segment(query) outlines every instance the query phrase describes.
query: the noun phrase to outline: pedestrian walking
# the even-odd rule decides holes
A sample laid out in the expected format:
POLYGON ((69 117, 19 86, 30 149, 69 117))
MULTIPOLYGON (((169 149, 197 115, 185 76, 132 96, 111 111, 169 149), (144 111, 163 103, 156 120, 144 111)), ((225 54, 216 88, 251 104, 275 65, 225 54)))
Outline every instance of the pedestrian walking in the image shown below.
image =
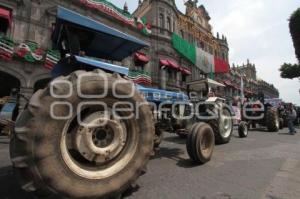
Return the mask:
POLYGON ((297 107, 296 109, 297 115, 297 119, 296 119, 298 127, 300 124, 300 107, 297 107))
POLYGON ((295 121, 297 117, 297 113, 295 109, 291 103, 288 108, 288 114, 289 112, 288 121, 289 134, 294 135, 296 133, 297 133, 294 127, 294 121, 295 121))

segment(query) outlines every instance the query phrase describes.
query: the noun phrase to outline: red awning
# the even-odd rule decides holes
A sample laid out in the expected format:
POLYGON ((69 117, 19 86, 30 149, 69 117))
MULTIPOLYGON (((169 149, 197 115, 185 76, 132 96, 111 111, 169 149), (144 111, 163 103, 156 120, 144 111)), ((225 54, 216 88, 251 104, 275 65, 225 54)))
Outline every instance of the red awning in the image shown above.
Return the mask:
POLYGON ((161 59, 160 62, 160 66, 168 66, 169 64, 168 60, 165 60, 161 59))
POLYGON ((176 70, 180 70, 180 66, 176 63, 173 61, 165 59, 161 59, 160 62, 160 66, 164 66, 172 68, 176 70))
POLYGON ((11 25, 12 20, 11 11, 7 9, 3 8, 0 7, 0 18, 3 18, 7 20, 9 25, 11 25))
POLYGON ((168 60, 169 64, 169 66, 175 69, 179 70, 180 68, 180 66, 176 63, 170 60, 168 60))
POLYGON ((134 54, 134 57, 136 61, 138 61, 142 62, 146 64, 150 61, 150 58, 148 57, 143 53, 138 52, 134 54))
POLYGON ((180 70, 183 75, 191 75, 192 74, 191 70, 185 67, 180 67, 180 70))

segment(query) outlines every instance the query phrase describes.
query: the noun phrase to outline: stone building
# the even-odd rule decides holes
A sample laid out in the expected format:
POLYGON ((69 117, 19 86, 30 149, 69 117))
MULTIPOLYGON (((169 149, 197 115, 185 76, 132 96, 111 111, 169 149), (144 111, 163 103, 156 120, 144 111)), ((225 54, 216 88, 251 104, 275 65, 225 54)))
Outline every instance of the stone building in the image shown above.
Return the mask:
MULTIPOLYGON (((105 0, 55 0, 51 1, 41 0, 0 0, 0 84, 6 86, 1 86, 0 97, 7 96, 13 88, 17 88, 25 97, 30 97, 34 91, 45 86, 50 80, 50 70, 59 58, 59 54, 55 54, 51 44, 51 35, 55 25, 55 18, 57 6, 62 6, 94 19, 121 31, 139 38, 151 44, 150 48, 143 50, 120 62, 113 62, 130 68, 132 79, 137 82, 149 86, 176 91, 185 91, 187 87, 185 83, 206 77, 210 73, 216 72, 214 66, 215 59, 223 67, 228 67, 228 44, 225 36, 213 35, 208 12, 203 5, 198 6, 198 0, 187 0, 186 5, 186 13, 180 12, 177 8, 174 0, 139 0, 138 8, 131 15, 126 5, 121 9, 105 0), (189 46, 192 57, 180 50, 176 44, 182 45, 189 46), (202 60, 196 60, 200 52, 202 60)), ((26 103, 22 100, 21 107, 26 103)))
MULTIPOLYGON (((8 96, 13 88, 19 89, 21 94, 28 98, 38 89, 44 87, 49 82, 51 77, 48 65, 48 50, 52 50, 51 37, 55 24, 57 7, 60 6, 70 9, 97 20, 105 24, 115 28, 121 31, 140 38, 149 42, 149 37, 144 36, 137 28, 132 25, 125 25, 124 21, 117 20, 117 17, 109 14, 109 10, 106 12, 101 12, 95 9, 89 8, 83 1, 75 0, 56 0, 52 1, 40 0, 0 0, 0 27, 7 27, 0 30, 0 98, 4 96, 8 96)), ((124 60, 124 64, 131 65, 133 58, 128 60, 124 60)), ((25 103, 22 97, 21 109, 25 103)))
POLYGON ((265 98, 279 98, 279 91, 273 85, 266 82, 258 78, 257 77, 257 72, 255 64, 251 63, 247 59, 247 63, 240 66, 233 65, 228 73, 216 75, 216 81, 223 82, 226 87, 218 89, 218 94, 223 97, 227 99, 231 103, 234 97, 240 97, 242 89, 241 88, 241 83, 243 79, 244 91, 244 96, 250 98, 257 95, 261 93, 264 94, 265 98))
POLYGON ((250 90, 252 90, 256 93, 263 93, 265 96, 265 98, 279 98, 279 93, 278 89, 275 88, 275 86, 265 81, 258 78, 257 77, 257 72, 255 64, 250 63, 249 59, 248 61, 247 59, 247 63, 233 68, 235 70, 243 76, 245 76, 246 82, 246 84, 250 90))
MULTIPOLYGON (((186 3, 186 13, 179 12, 174 0, 144 0, 139 2, 139 5, 133 14, 137 17, 146 17, 152 26, 152 33, 150 37, 151 47, 150 54, 153 85, 152 86, 164 89, 176 91, 185 91, 187 82, 198 80, 207 76, 210 71, 206 67, 204 63, 194 62, 188 55, 176 48, 174 41, 174 37, 178 36, 180 41, 180 39, 184 40, 196 48, 201 49, 202 54, 208 63, 212 59, 218 58, 228 65, 228 55, 229 49, 225 36, 219 37, 219 35, 215 37, 212 32, 212 27, 210 24, 210 16, 203 5, 197 6, 198 0, 188 0, 186 3), (184 71, 178 70, 181 67, 187 70, 184 71)), ((182 46, 184 49, 186 46, 182 46)))
MULTIPOLYGON (((9 95, 13 88, 17 88, 27 99, 38 89, 44 87, 51 80, 50 70, 59 59, 59 53, 55 53, 52 48, 51 37, 55 25, 56 7, 61 6, 75 11, 85 16, 89 17, 116 29, 139 38, 149 43, 150 47, 136 53, 120 62, 106 61, 125 66, 130 68, 129 77, 139 84, 164 89, 176 91, 186 91, 188 83, 207 77, 211 77, 227 86, 218 90, 219 95, 231 102, 233 97, 241 95, 241 78, 244 78, 245 90, 245 95, 251 95, 262 91, 268 97, 278 97, 278 90, 264 81, 257 81, 255 65, 248 63, 242 66, 230 68, 228 59, 229 49, 226 37, 218 33, 213 35, 208 12, 203 5, 199 6, 197 0, 186 0, 186 13, 179 12, 174 0, 139 0, 139 4, 133 14, 129 14, 127 5, 120 9, 106 0, 56 0, 52 1, 40 0, 0 0, 0 98, 9 95)), ((25 103, 23 98, 20 105, 21 109, 25 103)))
POLYGON ((249 79, 255 80, 256 82, 257 78, 257 72, 255 64, 250 63, 249 59, 248 59, 246 64, 240 65, 242 66, 232 67, 236 69, 236 71, 237 71, 243 75, 244 75, 249 79))

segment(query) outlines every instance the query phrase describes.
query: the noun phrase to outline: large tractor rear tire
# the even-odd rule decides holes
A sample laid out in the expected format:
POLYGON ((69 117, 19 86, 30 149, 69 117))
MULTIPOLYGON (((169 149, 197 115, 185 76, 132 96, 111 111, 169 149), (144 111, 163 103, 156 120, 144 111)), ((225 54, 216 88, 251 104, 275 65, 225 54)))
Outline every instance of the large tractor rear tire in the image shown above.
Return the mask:
POLYGON ((273 108, 269 108, 267 111, 266 116, 266 126, 269 132, 278 132, 280 127, 280 123, 278 114, 277 110, 273 108))
POLYGON ((215 120, 208 121, 208 122, 211 126, 213 130, 215 137, 216 144, 225 144, 230 142, 233 131, 233 120, 230 112, 231 111, 226 108, 222 108, 219 114, 219 118, 215 120))
POLYGON ((209 124, 203 123, 196 123, 192 128, 191 132, 188 135, 186 146, 189 157, 196 163, 199 164, 204 164, 211 160, 215 144, 215 139, 213 131, 209 124))
POLYGON ((52 96, 50 87, 35 93, 31 99, 25 111, 21 114, 16 123, 15 132, 11 140, 10 151, 12 164, 23 189, 37 195, 39 199, 43 197, 66 198, 112 198, 118 196, 135 182, 145 167, 153 150, 154 126, 152 115, 150 109, 131 82, 123 79, 119 75, 106 73, 100 70, 96 70, 92 72, 77 71, 66 77, 61 77, 53 81, 50 85, 56 81, 70 82, 71 87, 66 84, 56 83, 53 89, 60 97, 52 96), (128 107, 129 103, 135 105, 140 102, 144 105, 134 107, 134 112, 128 107), (118 102, 124 102, 118 109, 113 111, 113 106, 118 102), (106 97, 96 97, 96 95, 102 94, 108 91, 106 97), (81 90, 81 94, 93 96, 89 99, 78 94, 81 90), (135 111, 139 112, 139 117, 131 116, 135 111), (71 106, 75 111, 70 113, 70 117, 64 118, 69 115, 71 106), (116 98, 115 94, 129 97, 116 98), (103 77, 107 78, 107 85, 104 81, 103 77), (70 95, 69 89, 73 90, 70 95), (115 82, 122 81, 122 83, 115 82))

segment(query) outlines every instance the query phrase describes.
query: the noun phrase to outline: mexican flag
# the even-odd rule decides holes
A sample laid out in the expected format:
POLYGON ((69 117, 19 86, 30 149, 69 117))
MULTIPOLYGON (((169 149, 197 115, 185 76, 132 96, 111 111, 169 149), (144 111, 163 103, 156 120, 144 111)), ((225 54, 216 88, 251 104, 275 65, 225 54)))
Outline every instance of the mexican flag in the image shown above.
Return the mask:
POLYGON ((209 74, 211 79, 214 79, 214 74, 217 73, 224 73, 229 71, 229 65, 226 61, 216 57, 213 55, 199 48, 185 40, 175 33, 173 33, 172 38, 172 42, 173 46, 180 54, 191 62, 195 65, 206 74, 209 74))
POLYGON ((141 31, 146 35, 150 35, 152 33, 151 29, 151 25, 148 23, 147 22, 147 21, 146 17, 141 17, 143 18, 138 18, 137 21, 137 28, 141 31))
POLYGON ((209 75, 211 79, 214 79, 215 67, 214 68, 215 64, 214 61, 214 56, 206 52, 200 48, 197 48, 196 46, 196 61, 195 65, 201 70, 205 73, 209 75))

